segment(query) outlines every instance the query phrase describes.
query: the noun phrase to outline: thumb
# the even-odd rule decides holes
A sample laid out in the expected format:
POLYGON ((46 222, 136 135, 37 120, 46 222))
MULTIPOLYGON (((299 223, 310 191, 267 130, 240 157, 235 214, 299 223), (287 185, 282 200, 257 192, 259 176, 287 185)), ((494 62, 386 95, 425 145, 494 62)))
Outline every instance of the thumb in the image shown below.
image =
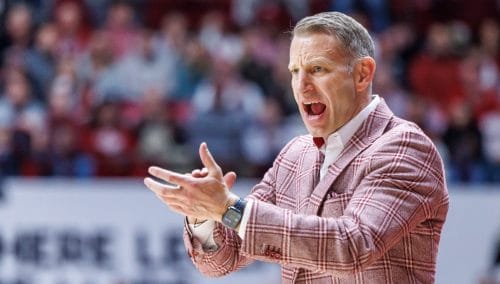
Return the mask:
POLYGON ((203 164, 207 169, 208 170, 208 174, 220 180, 222 177, 222 171, 220 167, 216 162, 208 149, 208 145, 204 142, 200 144, 199 152, 200 158, 203 164))
POLYGON ((223 178, 224 178, 224 182, 225 182, 229 190, 230 189, 233 187, 233 186, 235 182, 237 177, 236 173, 231 171, 231 172, 226 173, 223 178))

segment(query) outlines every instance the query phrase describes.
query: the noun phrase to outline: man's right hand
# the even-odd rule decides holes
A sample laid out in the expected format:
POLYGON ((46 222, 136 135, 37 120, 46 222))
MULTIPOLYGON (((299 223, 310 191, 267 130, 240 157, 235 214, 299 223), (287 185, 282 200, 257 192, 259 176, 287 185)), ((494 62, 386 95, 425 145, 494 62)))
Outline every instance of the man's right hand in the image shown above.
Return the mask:
MULTIPOLYGON (((190 174, 188 172, 187 175, 191 175, 192 177, 199 178, 203 178, 207 176, 208 174, 208 170, 205 166, 201 169, 197 169, 193 170, 190 174)), ((236 179, 236 175, 232 172, 228 173, 223 177, 229 189, 233 189, 232 188, 236 179)), ((191 217, 187 216, 188 223, 194 225, 203 223, 207 220, 205 219, 198 219, 191 217)))
MULTIPOLYGON (((208 174, 208 169, 205 167, 204 167, 200 170, 201 169, 196 169, 191 172, 191 174, 187 173, 187 175, 191 175, 192 177, 201 178, 206 177, 208 174)), ((198 224, 203 223, 207 220, 205 219, 201 219, 199 220, 195 218, 191 217, 188 216, 187 219, 189 224, 193 224, 194 225, 198 224)))
MULTIPOLYGON (((145 185, 152 191, 167 205, 174 211, 185 216, 190 216, 199 219, 211 219, 217 221, 221 221, 223 215, 226 211, 228 206, 236 202, 239 197, 229 191, 236 179, 236 174, 233 172, 229 172, 224 175, 219 165, 218 165, 209 151, 206 143, 202 143, 199 150, 202 163, 207 168, 208 174, 203 177, 195 177, 190 174, 186 175, 158 167, 153 166, 148 169, 149 174, 166 182, 166 184, 156 181, 151 177, 146 177, 144 181, 145 185)), ((205 172, 201 169, 199 175, 203 176, 205 172)), ((197 171, 194 175, 198 175, 197 171)))

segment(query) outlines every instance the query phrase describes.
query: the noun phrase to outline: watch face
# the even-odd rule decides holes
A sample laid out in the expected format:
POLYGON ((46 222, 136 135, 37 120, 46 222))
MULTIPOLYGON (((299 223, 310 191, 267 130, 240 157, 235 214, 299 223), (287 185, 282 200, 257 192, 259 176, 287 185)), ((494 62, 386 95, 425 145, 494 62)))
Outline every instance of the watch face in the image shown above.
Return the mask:
POLYGON ((239 224, 239 220, 240 221, 242 216, 241 212, 238 211, 233 208, 229 208, 224 215, 222 221, 223 224, 229 227, 234 228, 239 224))

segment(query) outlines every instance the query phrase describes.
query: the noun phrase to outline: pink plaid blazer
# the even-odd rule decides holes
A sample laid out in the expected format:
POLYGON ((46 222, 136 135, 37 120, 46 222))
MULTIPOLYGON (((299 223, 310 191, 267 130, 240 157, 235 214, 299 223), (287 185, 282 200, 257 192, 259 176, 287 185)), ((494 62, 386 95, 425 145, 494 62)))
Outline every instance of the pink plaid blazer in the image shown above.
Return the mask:
POLYGON ((285 146, 261 182, 254 187, 248 198, 254 200, 245 234, 245 239, 241 241, 236 232, 217 223, 213 236, 219 247, 213 251, 203 251, 201 243, 191 236, 186 227, 184 238, 188 253, 199 270, 207 276, 219 276, 227 274, 247 264, 254 259, 281 264, 282 270, 282 283, 434 283, 436 260, 441 230, 448 211, 448 195, 446 187, 442 160, 430 139, 414 124, 394 116, 382 99, 377 107, 357 131, 335 162, 329 166, 328 173, 319 181, 322 155, 313 143, 310 135, 295 138, 285 146))

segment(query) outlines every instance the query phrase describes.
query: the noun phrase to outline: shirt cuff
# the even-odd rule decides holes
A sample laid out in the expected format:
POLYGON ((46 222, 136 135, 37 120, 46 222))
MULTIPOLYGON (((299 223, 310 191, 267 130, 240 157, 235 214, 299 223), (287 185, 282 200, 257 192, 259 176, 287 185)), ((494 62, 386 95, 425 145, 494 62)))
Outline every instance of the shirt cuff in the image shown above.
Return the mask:
POLYGON ((238 230, 238 234, 242 240, 243 240, 245 236, 246 228, 249 218, 250 218, 251 208, 253 204, 253 200, 249 199, 246 204, 240 224, 238 230))
POLYGON ((199 240, 199 241, 202 245, 203 250, 214 250, 218 247, 217 246, 214 239, 213 234, 215 227, 215 221, 211 220, 207 220, 201 224, 192 224, 188 223, 188 225, 193 237, 199 240))

